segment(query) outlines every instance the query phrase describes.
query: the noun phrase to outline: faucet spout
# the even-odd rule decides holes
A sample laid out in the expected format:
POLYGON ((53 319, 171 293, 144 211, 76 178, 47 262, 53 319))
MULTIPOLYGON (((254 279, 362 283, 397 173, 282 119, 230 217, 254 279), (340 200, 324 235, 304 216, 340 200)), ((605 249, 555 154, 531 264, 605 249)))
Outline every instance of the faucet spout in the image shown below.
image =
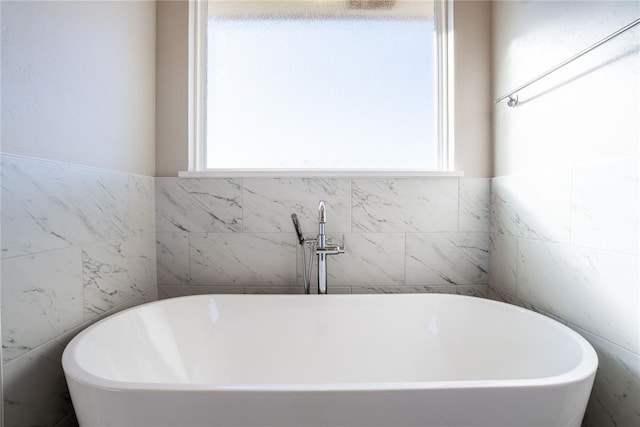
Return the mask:
POLYGON ((319 203, 318 209, 319 213, 319 223, 324 224, 326 223, 326 202, 322 199, 319 203))

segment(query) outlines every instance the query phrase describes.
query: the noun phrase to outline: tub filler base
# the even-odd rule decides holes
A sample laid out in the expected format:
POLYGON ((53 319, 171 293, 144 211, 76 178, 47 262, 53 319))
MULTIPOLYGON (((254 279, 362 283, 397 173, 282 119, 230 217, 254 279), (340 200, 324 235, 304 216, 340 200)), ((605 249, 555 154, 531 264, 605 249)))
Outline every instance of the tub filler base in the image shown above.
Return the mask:
POLYGON ((284 296, 262 295, 203 295, 155 302, 114 315, 83 331, 67 346, 62 362, 78 419, 82 426, 444 426, 580 426, 597 367, 596 353, 582 337, 559 323, 538 314, 503 303, 464 296, 432 295, 306 295, 284 296))

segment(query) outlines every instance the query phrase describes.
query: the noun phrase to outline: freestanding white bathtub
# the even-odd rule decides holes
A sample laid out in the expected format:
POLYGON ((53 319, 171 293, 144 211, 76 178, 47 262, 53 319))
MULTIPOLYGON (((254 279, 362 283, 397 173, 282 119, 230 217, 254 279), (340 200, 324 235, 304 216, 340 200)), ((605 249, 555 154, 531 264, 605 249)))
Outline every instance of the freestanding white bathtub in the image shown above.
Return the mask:
POLYGON ((78 419, 81 426, 399 426, 580 426, 597 367, 597 357, 591 346, 578 334, 547 317, 504 303, 464 296, 432 294, 406 294, 402 295, 204 295, 165 300, 130 309, 106 319, 83 331, 66 347, 62 362, 78 419))

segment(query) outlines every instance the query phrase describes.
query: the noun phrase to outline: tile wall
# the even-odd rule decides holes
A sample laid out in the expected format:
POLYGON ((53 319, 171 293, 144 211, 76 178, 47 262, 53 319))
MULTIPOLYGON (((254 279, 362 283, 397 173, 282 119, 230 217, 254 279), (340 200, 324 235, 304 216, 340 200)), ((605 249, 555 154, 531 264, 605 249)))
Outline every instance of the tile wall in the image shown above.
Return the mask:
POLYGON ((2 334, 4 381, 4 425, 54 425, 73 418, 70 401, 60 362, 64 347, 74 334, 96 320, 122 309, 157 298, 156 277, 154 178, 3 154, 1 159, 2 207, 2 263, 1 270, 2 334))
POLYGON ((305 236, 314 237, 317 233, 317 207, 320 199, 327 200, 327 233, 340 243, 344 239, 347 253, 330 257, 328 263, 328 293, 446 292, 485 296, 488 283, 489 207, 489 179, 445 178, 246 178, 231 179, 156 178, 156 209, 158 282, 160 298, 202 293, 303 293, 301 248, 297 243, 291 219, 292 212, 298 214, 305 236))
POLYGON ((573 167, 498 177, 492 180, 490 256, 490 297, 523 306, 546 314, 570 326, 587 338, 598 352, 600 363, 585 422, 585 426, 625 426, 640 425, 638 406, 640 399, 640 289, 639 244, 640 192, 639 176, 640 159, 636 156, 578 165, 573 167))

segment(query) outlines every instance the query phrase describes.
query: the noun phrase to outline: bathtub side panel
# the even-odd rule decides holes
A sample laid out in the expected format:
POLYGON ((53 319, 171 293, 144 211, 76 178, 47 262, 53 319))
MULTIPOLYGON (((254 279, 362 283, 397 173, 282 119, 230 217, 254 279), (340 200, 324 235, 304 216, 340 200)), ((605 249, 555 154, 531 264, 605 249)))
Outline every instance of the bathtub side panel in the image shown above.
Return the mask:
POLYGON ((594 376, 579 382, 557 386, 526 388, 461 388, 406 390, 332 391, 168 391, 113 391, 89 388, 68 378, 72 397, 80 425, 84 426, 103 425, 165 427, 176 426, 279 426, 283 427, 342 426, 415 426, 526 427, 546 425, 580 426, 594 376))

